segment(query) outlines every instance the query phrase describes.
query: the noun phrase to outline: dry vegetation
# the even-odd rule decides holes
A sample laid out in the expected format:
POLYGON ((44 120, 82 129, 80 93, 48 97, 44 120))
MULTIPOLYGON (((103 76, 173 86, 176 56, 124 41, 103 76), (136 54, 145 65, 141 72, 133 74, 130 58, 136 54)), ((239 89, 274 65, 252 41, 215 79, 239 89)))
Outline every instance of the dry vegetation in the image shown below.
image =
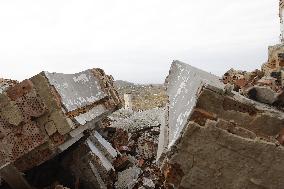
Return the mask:
POLYGON ((115 84, 120 96, 121 96, 123 100, 123 94, 129 93, 132 94, 133 109, 134 111, 143 110, 147 110, 152 109, 158 107, 163 107, 166 105, 167 99, 165 88, 162 84, 156 84, 142 85, 134 84, 129 82, 121 81, 116 81, 115 84))

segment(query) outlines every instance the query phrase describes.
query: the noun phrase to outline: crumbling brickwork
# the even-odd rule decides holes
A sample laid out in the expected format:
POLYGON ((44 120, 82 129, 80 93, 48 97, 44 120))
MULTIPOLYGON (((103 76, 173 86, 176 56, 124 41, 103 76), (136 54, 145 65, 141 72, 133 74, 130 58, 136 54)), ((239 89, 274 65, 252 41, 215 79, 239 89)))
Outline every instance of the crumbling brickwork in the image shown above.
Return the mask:
POLYGON ((96 122, 121 107, 121 101, 116 91, 113 87, 113 79, 105 74, 101 69, 93 69, 75 74, 64 74, 43 72, 29 79, 23 81, 19 83, 3 81, 1 85, 0 102, 1 111, 0 112, 0 133, 1 137, 0 144, 0 167, 4 167, 8 164, 13 164, 21 171, 25 171, 39 165, 63 151, 85 136, 83 133, 86 130, 93 130, 96 122))

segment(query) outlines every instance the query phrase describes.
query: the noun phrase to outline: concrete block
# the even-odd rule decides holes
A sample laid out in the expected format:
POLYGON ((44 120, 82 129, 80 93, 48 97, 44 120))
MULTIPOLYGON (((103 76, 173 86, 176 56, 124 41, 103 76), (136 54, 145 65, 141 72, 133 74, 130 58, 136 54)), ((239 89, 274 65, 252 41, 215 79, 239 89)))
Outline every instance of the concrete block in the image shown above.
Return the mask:
POLYGON ((62 105, 63 105, 67 112, 73 111, 79 108, 85 107, 103 99, 107 96, 101 87, 98 79, 94 75, 91 70, 87 70, 82 72, 74 74, 67 74, 55 73, 43 72, 49 81, 50 85, 54 86, 58 94, 61 98, 62 105))

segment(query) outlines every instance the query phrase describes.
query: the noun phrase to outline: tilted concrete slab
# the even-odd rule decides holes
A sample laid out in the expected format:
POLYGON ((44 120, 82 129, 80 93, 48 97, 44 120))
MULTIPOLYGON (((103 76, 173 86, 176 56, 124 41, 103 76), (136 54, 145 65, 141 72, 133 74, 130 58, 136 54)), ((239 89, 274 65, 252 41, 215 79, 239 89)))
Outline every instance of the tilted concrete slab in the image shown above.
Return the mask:
POLYGON ((48 80, 50 84, 54 86, 59 95, 60 95, 62 104, 66 110, 68 112, 90 105, 108 96, 102 89, 100 85, 99 78, 96 78, 92 71, 93 70, 87 70, 82 72, 74 74, 70 74, 54 73, 44 72, 44 74, 48 80))
POLYGON ((164 137, 160 141, 158 153, 159 158, 162 154, 161 149, 169 148, 174 145, 175 141, 180 137, 181 132, 184 128, 187 123, 187 120, 191 113, 196 103, 198 93, 203 86, 210 84, 217 87, 223 88, 223 84, 220 82, 220 78, 216 76, 201 70, 179 61, 174 61, 170 69, 170 73, 166 79, 165 85, 166 85, 169 100, 168 109, 168 114, 167 121, 162 127, 160 137, 164 137))
POLYGON ((205 73, 188 65, 175 61, 172 66, 167 80, 169 100, 168 113, 168 128, 169 132, 174 134, 164 141, 164 144, 168 144, 163 150, 164 154, 160 157, 161 167, 166 179, 167 184, 171 185, 175 188, 244 188, 267 188, 278 189, 284 186, 284 161, 283 157, 284 153, 284 149, 277 140, 284 127, 284 113, 275 109, 248 99, 236 93, 226 90, 217 77, 205 73))

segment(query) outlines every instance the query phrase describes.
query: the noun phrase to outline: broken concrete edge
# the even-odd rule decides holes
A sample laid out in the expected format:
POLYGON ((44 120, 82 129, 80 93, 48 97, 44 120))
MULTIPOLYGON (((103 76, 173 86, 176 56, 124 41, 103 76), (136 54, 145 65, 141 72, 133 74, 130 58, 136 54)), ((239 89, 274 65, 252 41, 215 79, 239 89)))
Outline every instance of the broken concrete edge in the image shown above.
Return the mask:
POLYGON ((180 134, 184 128, 186 123, 185 124, 186 117, 189 117, 192 112, 191 110, 194 108, 194 104, 196 104, 197 97, 203 87, 207 86, 223 92, 224 85, 220 81, 221 78, 177 60, 174 60, 172 64, 168 75, 165 81, 165 86, 168 94, 167 115, 165 115, 165 125, 161 125, 161 130, 159 143, 159 147, 157 157, 157 162, 160 162, 160 157, 163 156, 164 152, 171 149, 171 147, 175 145, 175 141, 180 137, 179 133, 180 134), (176 112, 171 110, 176 108, 183 112, 175 116, 176 112), (184 96, 178 99, 178 95, 184 96), (171 116, 168 115, 171 114, 171 116))
POLYGON ((203 85, 211 85, 217 88, 222 88, 225 86, 220 82, 220 78, 212 74, 208 73, 204 71, 191 66, 179 61, 174 61, 171 67, 169 76, 167 77, 166 84, 167 92, 169 96, 169 113, 173 115, 169 117, 169 141, 170 139, 169 145, 172 146, 174 140, 178 137, 180 129, 184 128, 185 122, 185 117, 189 117, 190 109, 194 105, 196 97, 203 85), (178 107, 182 109, 179 113, 179 115, 177 115, 174 109, 178 107), (179 94, 183 98, 177 98, 179 94))

